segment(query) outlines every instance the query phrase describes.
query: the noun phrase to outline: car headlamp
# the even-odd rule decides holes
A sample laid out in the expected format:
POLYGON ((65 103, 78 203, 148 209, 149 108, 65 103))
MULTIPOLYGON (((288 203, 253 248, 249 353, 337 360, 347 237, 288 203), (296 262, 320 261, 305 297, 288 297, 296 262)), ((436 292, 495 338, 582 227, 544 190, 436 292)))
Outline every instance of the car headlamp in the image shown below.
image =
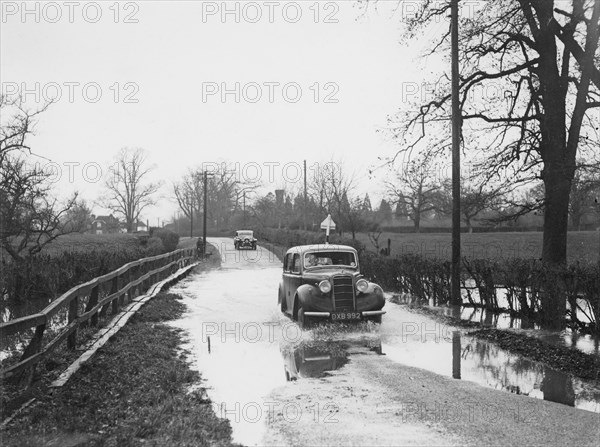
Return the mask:
POLYGON ((320 282, 318 286, 321 292, 324 293, 329 293, 331 290, 331 284, 328 280, 324 280, 320 282))
POLYGON ((359 279, 356 283, 356 287, 359 292, 364 293, 366 292, 369 286, 368 282, 364 279, 359 279))

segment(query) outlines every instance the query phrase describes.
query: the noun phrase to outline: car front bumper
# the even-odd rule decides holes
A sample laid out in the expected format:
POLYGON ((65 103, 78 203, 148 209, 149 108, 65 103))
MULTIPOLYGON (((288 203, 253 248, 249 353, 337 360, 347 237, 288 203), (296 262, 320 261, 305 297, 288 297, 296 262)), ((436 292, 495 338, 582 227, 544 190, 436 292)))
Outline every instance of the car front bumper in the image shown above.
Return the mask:
MULTIPOLYGON (((321 312, 307 311, 303 313, 306 316, 311 317, 330 318, 332 313, 333 312, 321 312)), ((375 316, 382 315, 386 313, 386 311, 380 310, 376 310, 372 311, 364 311, 358 312, 356 313, 360 313, 362 317, 370 317, 375 316)), ((347 311, 350 312, 352 311, 347 311)))

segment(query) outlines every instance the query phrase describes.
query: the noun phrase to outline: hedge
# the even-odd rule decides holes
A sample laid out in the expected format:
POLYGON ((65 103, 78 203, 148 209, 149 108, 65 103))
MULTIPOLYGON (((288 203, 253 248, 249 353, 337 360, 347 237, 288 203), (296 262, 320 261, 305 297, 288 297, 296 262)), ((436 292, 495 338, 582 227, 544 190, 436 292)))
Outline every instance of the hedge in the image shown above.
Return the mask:
MULTIPOLYGON (((577 263, 566 266, 548 267, 538 260, 518 258, 498 260, 462 258, 461 284, 466 300, 465 304, 498 312, 505 311, 539 322, 548 328, 566 316, 572 327, 586 331, 600 333, 600 263, 594 264, 577 263), (498 289, 503 289, 508 307, 501 306, 498 301, 498 289), (577 314, 578 308, 587 315, 588 322, 580 321, 577 314), (588 305, 581 306, 582 301, 588 305)), ((332 234, 330 243, 350 245, 359 250, 362 273, 388 291, 410 294, 438 305, 444 305, 450 303, 451 277, 451 264, 448 260, 427 257, 416 254, 403 254, 393 257, 383 256, 365 249, 364 243, 332 234)), ((262 228, 254 230, 259 239, 286 247, 325 242, 325 234, 298 230, 262 228)))

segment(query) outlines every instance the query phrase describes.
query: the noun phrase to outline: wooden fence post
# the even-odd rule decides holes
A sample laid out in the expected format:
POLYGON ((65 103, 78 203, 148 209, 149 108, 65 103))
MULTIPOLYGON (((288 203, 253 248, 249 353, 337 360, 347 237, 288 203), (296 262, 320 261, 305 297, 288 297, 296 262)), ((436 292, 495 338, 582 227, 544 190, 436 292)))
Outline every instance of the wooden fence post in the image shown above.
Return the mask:
MULTIPOLYGON (((93 287, 90 296, 86 309, 86 312, 90 310, 95 306, 98 304, 99 290, 99 285, 95 285, 97 286, 93 287)), ((97 326, 98 324, 98 312, 97 312, 92 315, 90 320, 92 326, 97 326)))
MULTIPOLYGON (((42 340, 46 325, 46 323, 37 326, 33 337, 20 359, 20 362, 38 353, 42 347, 42 340)), ((36 366, 35 364, 25 370, 20 374, 16 375, 11 381, 15 383, 19 383, 22 385, 29 386, 32 382, 36 366)))
MULTIPOLYGON (((147 288, 147 281, 145 278, 140 284, 140 295, 144 294, 144 293, 147 288)), ((147 263, 143 263, 141 267, 142 267, 141 272, 141 276, 144 276, 147 272, 148 271, 147 268, 148 267, 147 263)))
MULTIPOLYGON (((110 293, 111 295, 115 293, 119 290, 119 279, 120 275, 118 275, 112 279, 111 289, 110 293)), ((119 302, 121 298, 120 296, 112 300, 112 314, 115 315, 118 313, 119 307, 119 302)))
MULTIPOLYGON (((79 295, 76 295, 71 301, 69 305, 68 318, 68 324, 70 324, 74 321, 79 317, 79 295)), ((76 346, 78 329, 77 326, 73 331, 68 337, 67 342, 67 347, 70 349, 75 349, 76 346)))
MULTIPOLYGON (((130 287, 127 293, 127 303, 130 304, 133 298, 134 287, 130 287)), ((126 282, 128 284, 132 282, 132 268, 129 268, 127 272, 126 282)))

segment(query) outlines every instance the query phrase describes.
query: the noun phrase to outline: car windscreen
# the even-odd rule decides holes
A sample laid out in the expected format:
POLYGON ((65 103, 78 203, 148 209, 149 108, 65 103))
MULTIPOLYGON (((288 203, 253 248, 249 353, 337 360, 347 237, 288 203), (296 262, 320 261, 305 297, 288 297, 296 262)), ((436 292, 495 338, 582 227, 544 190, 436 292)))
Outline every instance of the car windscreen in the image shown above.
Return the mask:
POLYGON ((253 232, 251 231, 238 231, 237 234, 240 237, 248 237, 252 238, 253 236, 253 232))
POLYGON ((305 268, 328 266, 341 266, 356 267, 357 263, 355 253, 347 251, 316 251, 314 252, 307 252, 304 256, 304 264, 305 268))

